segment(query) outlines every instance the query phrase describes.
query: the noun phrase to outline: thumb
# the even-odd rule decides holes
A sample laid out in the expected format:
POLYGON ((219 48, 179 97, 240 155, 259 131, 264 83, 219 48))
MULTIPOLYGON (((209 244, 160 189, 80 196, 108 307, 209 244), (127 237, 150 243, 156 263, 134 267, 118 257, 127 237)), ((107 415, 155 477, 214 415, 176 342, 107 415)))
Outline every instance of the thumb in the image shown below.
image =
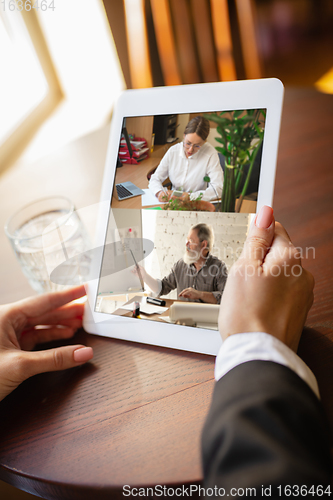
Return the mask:
POLYGON ((93 349, 90 347, 86 347, 82 345, 71 345, 42 351, 24 352, 24 372, 27 378, 40 373, 62 370, 80 365, 92 359, 93 357, 93 349))
POLYGON ((268 206, 263 206, 260 210, 251 226, 246 240, 244 246, 242 256, 245 260, 260 262, 260 265, 264 260, 273 240, 275 231, 275 221, 272 208, 268 206))

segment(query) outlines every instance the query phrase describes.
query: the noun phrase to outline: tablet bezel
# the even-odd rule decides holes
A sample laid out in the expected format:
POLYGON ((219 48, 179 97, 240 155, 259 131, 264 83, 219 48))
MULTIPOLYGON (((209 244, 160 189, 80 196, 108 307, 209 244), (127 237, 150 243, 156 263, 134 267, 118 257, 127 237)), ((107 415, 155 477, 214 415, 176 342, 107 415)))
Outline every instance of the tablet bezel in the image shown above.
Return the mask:
MULTIPOLYGON (((282 82, 274 78, 265 79, 176 86, 124 91, 117 100, 112 119, 101 196, 100 207, 97 224, 95 246, 104 245, 111 205, 111 200, 115 177, 118 151, 124 117, 131 117, 200 112, 207 112, 252 109, 266 109, 265 131, 261 165, 257 205, 257 213, 262 205, 272 206, 275 178, 277 156, 284 90, 282 82)), ((84 327, 87 332, 113 338, 207 354, 216 355, 221 344, 220 336, 218 331, 183 326, 125 317, 94 311, 98 290, 99 279, 92 279, 87 286, 88 300, 86 304, 84 318, 84 327)), ((98 256, 99 262, 94 262, 94 267, 100 269, 102 260, 100 252, 98 256)))

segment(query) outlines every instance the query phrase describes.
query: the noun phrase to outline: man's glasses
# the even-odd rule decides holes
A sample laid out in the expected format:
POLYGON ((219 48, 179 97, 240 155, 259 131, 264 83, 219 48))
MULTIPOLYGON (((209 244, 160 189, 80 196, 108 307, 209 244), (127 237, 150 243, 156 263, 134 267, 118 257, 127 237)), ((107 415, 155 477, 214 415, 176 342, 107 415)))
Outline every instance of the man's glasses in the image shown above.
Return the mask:
POLYGON ((188 244, 193 245, 197 245, 201 242, 196 242, 191 239, 186 239, 186 245, 188 244))

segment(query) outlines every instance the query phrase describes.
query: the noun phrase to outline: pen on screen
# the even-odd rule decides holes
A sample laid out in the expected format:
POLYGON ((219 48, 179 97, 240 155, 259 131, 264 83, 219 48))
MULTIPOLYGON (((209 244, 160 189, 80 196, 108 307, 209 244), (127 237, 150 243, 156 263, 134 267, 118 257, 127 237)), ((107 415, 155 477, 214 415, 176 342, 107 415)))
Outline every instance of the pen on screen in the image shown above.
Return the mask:
MULTIPOLYGON (((162 190, 160 191, 163 191, 164 195, 167 196, 167 189, 163 186, 162 185, 162 190)), ((158 196, 156 194, 156 198, 159 200, 158 196)))
POLYGON ((138 264, 131 249, 129 249, 131 253, 133 259, 137 270, 140 282, 142 290, 143 292, 144 290, 144 283, 140 269, 138 264))

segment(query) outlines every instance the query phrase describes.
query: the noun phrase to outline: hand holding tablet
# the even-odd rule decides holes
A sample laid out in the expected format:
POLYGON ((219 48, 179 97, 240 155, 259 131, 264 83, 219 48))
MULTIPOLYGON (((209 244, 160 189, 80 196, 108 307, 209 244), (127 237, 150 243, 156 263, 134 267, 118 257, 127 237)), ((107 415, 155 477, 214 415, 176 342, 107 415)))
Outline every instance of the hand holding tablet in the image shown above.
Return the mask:
MULTIPOLYGON (((259 166, 254 202, 243 201, 243 207, 250 205, 255 207, 251 212, 258 211, 262 205, 272 205, 278 144, 283 98, 283 86, 278 79, 253 80, 167 87, 125 91, 119 98, 113 114, 101 198, 103 202, 109 201, 109 213, 101 215, 98 225, 97 238, 101 245, 110 241, 122 241, 124 256, 115 255, 115 259, 122 259, 122 270, 109 276, 103 274, 103 258, 94 264, 100 267, 102 278, 89 283, 88 300, 85 313, 84 326, 88 332, 101 335, 139 342, 215 355, 221 344, 219 333, 206 329, 167 324, 160 322, 131 318, 124 315, 101 313, 97 307, 97 298, 105 294, 121 294, 126 297, 129 289, 141 289, 140 280, 131 272, 133 261, 127 248, 131 249, 139 265, 152 276, 154 282, 167 276, 173 265, 182 260, 186 236, 191 226, 198 222, 211 225, 215 234, 214 253, 230 267, 236 255, 237 245, 243 245, 253 215, 244 213, 208 212, 186 212, 175 210, 169 214, 163 211, 142 209, 140 197, 119 202, 110 196, 121 175, 126 171, 130 180, 141 189, 148 189, 147 174, 151 164, 158 166, 168 149, 178 146, 179 154, 183 156, 185 127, 196 116, 235 116, 239 119, 250 110, 263 110, 262 135, 262 154, 259 166), (127 165, 117 171, 116 166, 121 135, 125 124, 129 134, 139 135, 139 123, 143 123, 153 130, 155 117, 167 117, 171 115, 178 120, 178 145, 155 144, 151 156, 134 165, 127 165), (155 251, 147 258, 139 239, 149 238, 154 244, 155 251), (132 237, 135 231, 137 235, 135 243, 132 237), (139 210, 129 209, 135 207, 138 202, 139 210)), ((186 183, 197 166, 196 159, 207 150, 215 163, 219 145, 216 138, 224 127, 215 125, 212 119, 210 123, 210 133, 205 143, 195 153, 192 144, 187 146, 194 155, 185 155, 186 169, 179 172, 184 174, 177 184, 166 188, 174 198, 181 198, 185 192, 196 198, 209 188, 214 192, 214 169, 207 172, 197 171, 198 182, 205 186, 194 192, 186 188, 186 183), (211 182, 202 184, 203 179, 208 176, 211 182)), ((225 161, 220 158, 219 168, 223 171, 225 161)), ((169 282, 169 289, 175 288, 177 283, 169 282)), ((144 138, 149 145, 150 138, 148 132, 144 138)), ((234 141, 237 142, 237 130, 234 130, 234 141)), ((223 187, 227 188, 225 173, 223 187)), ((193 288, 191 283, 183 288, 193 288)), ((230 134, 226 121, 225 130, 230 134)))

